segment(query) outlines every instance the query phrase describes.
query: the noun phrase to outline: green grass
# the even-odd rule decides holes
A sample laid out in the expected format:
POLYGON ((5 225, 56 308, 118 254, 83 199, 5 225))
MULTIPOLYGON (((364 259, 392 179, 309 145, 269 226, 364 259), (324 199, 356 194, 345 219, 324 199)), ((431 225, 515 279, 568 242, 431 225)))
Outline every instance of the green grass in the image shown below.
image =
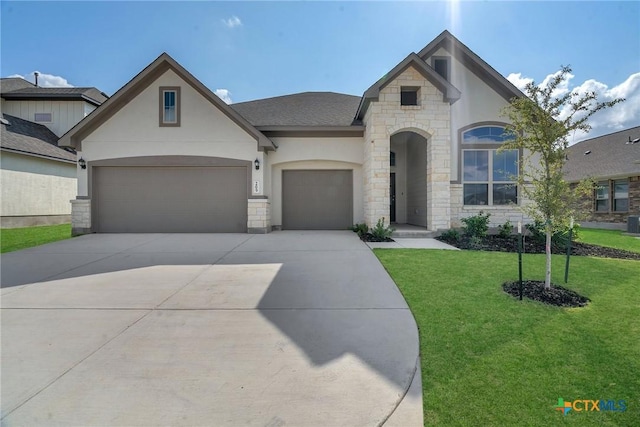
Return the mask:
POLYGON ((632 236, 624 235, 622 231, 616 230, 595 229, 581 228, 579 231, 579 237, 578 241, 591 244, 615 248, 636 252, 640 252, 640 239, 632 236))
POLYGON ((36 246, 65 239, 71 238, 71 224, 61 224, 62 225, 28 227, 24 228, 2 229, 0 231, 1 253, 9 252, 36 246))
MULTIPOLYGON (((376 254, 402 291, 419 326, 425 420, 425 425, 462 426, 640 425, 640 287, 640 261, 573 257, 568 287, 590 298, 592 302, 586 308, 562 309, 526 300, 521 302, 502 292, 502 282, 517 279, 517 255, 497 252, 376 249, 376 254), (624 399, 628 403, 626 412, 571 412, 566 416, 555 410, 559 398, 569 401, 580 399, 624 399)), ((544 255, 524 255, 524 278, 543 279, 544 255)), ((563 282, 563 256, 553 256, 553 283, 563 282)))

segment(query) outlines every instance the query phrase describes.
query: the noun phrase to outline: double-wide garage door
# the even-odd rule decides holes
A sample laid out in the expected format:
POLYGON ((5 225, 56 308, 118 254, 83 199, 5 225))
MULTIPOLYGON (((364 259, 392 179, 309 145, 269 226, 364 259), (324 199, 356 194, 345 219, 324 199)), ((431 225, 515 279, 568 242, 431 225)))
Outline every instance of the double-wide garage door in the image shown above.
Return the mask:
POLYGON ((352 226, 353 208, 353 176, 351 170, 284 170, 282 180, 283 202, 283 229, 296 230, 306 229, 311 230, 345 230, 352 226))
POLYGON ((146 167, 94 167, 92 176, 93 200, 93 231, 102 232, 247 232, 247 208, 248 188, 247 167, 146 167))

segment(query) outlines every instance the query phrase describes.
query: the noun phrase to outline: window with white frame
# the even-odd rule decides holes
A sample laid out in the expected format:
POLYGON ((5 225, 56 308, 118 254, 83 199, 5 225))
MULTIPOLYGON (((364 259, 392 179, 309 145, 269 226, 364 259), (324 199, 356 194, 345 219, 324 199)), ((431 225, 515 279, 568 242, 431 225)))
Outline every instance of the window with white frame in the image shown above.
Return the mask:
POLYGON ((506 205, 518 203, 518 189, 516 183, 519 172, 519 150, 510 150, 498 151, 501 144, 512 137, 504 133, 504 127, 496 126, 481 126, 462 132, 462 169, 463 195, 464 205, 506 205))
POLYGON ((160 126, 180 126, 180 87, 160 87, 160 126))

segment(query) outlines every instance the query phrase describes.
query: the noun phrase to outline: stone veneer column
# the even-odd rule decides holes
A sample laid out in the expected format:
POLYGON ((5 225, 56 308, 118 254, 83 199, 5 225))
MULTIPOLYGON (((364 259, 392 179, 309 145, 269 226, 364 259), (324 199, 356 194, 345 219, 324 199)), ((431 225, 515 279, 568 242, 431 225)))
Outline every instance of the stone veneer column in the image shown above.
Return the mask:
POLYGON ((71 215, 72 235, 74 236, 91 233, 91 200, 87 198, 79 198, 70 201, 72 205, 71 215))
POLYGON ((404 131, 411 131, 421 135, 427 139, 427 226, 429 230, 449 229, 451 211, 450 178, 451 157, 450 135, 450 104, 443 100, 443 94, 417 71, 413 67, 409 67, 380 90, 378 99, 370 104, 364 118, 365 129, 364 140, 364 163, 363 167, 364 187, 364 210, 365 222, 370 226, 375 224, 380 217, 389 223, 389 180, 390 168, 389 161, 390 139, 393 134, 404 131), (419 106, 400 106, 400 94, 402 86, 419 87, 419 106))
POLYGON ((271 231, 270 214, 270 203, 268 199, 262 198, 260 199, 248 199, 247 231, 251 234, 265 234, 271 231))

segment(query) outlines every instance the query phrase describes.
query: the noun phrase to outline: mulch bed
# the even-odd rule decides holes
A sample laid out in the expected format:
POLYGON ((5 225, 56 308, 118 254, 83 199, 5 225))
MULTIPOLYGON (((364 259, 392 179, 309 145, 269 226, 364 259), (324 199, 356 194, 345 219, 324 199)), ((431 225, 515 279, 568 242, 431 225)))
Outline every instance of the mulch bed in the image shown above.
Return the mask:
MULTIPOLYGON (((544 290, 544 281, 526 280, 523 284, 523 297, 550 305, 562 307, 585 307, 590 300, 586 297, 582 296, 571 290, 552 284, 550 289, 544 290)), ((466 249, 487 251, 518 252, 518 241, 516 236, 506 237, 495 235, 489 235, 483 239, 474 241, 463 237, 459 240, 449 239, 439 237, 436 239, 461 249, 466 249)), ((578 242, 573 242, 571 252, 572 256, 587 256, 635 260, 640 260, 640 253, 605 247, 578 242)), ((524 237, 523 253, 545 254, 545 243, 524 237)), ((503 291, 519 299, 519 283, 516 281, 503 283, 503 291)), ((566 248, 559 245, 552 245, 552 254, 566 254, 566 248)))
MULTIPOLYGON (((462 249, 468 249, 489 251, 512 252, 517 252, 518 246, 517 238, 514 236, 506 238, 495 235, 490 235, 478 242, 472 242, 468 239, 462 238, 458 241, 438 237, 437 239, 443 242, 462 249)), ((588 256, 623 259, 640 260, 640 253, 605 247, 578 242, 573 242, 571 254, 575 256, 588 256)), ((545 244, 525 237, 523 253, 545 254, 545 244)), ((552 246, 552 254, 566 254, 566 248, 557 246, 552 246)))
POLYGON ((367 242, 393 242, 396 241, 390 238, 379 238, 370 233, 366 233, 359 236, 362 241, 367 242))
MULTIPOLYGON (((575 292, 557 285, 552 285, 550 289, 544 289, 544 281, 538 281, 528 280, 523 282, 523 297, 551 305, 562 307, 583 307, 587 305, 590 300, 586 297, 582 296, 575 292)), ((503 291, 519 299, 519 281, 508 282, 503 284, 503 291)))

